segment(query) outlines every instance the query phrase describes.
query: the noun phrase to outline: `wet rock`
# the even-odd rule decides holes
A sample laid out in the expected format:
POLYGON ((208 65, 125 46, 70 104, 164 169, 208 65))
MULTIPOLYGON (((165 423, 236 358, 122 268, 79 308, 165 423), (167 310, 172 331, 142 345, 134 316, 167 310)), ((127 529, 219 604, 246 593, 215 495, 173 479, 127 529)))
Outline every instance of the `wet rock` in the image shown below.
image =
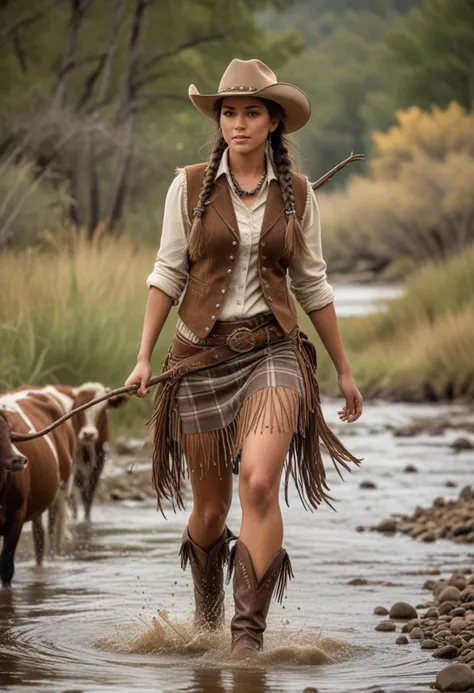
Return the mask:
POLYGON ((381 521, 376 527, 376 531, 383 533, 392 533, 396 532, 397 528, 397 524, 396 520, 390 518, 381 521))
POLYGON ((369 480, 365 480, 360 482, 359 487, 362 489, 377 489, 377 486, 375 482, 369 480))
POLYGON ((450 488, 455 488, 457 485, 454 481, 448 480, 445 483, 445 487, 450 488))
POLYGON ((425 616, 425 618, 432 618, 437 619, 439 615, 439 612, 437 608, 435 607, 430 607, 426 613, 425 616))
POLYGON ((415 465, 411 464, 407 464, 403 471, 406 473, 417 473, 418 471, 418 470, 415 465))
POLYGON ((356 531, 360 533, 365 532, 366 530, 366 528, 364 526, 360 525, 356 527, 356 531))
POLYGON ((422 629, 418 627, 416 627, 411 630, 409 635, 410 639, 420 639, 420 640, 424 638, 424 633, 422 629))
POLYGON ((455 608, 458 603, 459 602, 447 601, 440 605, 439 610, 440 616, 445 616, 449 615, 454 608, 455 608))
POLYGON ((449 644, 441 647, 433 653, 433 657, 437 658, 448 659, 454 659, 458 654, 458 649, 454 646, 449 644))
POLYGON ((413 628, 421 626, 420 625, 420 621, 417 619, 412 619, 406 623, 402 628, 402 632, 406 632, 410 633, 413 628))
POLYGON ((386 620, 387 621, 381 621, 375 628, 375 630, 385 632, 392 632, 396 630, 396 624, 390 621, 386 620))
POLYGON ((423 589, 432 591, 436 583, 434 580, 426 580, 423 586, 423 589))
POLYGON ((460 498, 465 500, 469 500, 473 498, 473 491, 471 486, 469 485, 465 485, 467 486, 464 486, 460 493, 460 498))
POLYGON ((436 688, 441 691, 467 691, 469 688, 474 687, 474 672, 471 668, 464 664, 451 664, 442 669, 437 675, 436 680, 436 688))
POLYGON ((415 608, 409 604, 404 602, 398 602, 393 604, 388 615, 393 619, 408 620, 417 618, 417 612, 415 608))
POLYGON ((374 614, 377 615, 384 616, 389 614, 389 610, 382 606, 376 606, 374 610, 374 614))
POLYGON ((350 580, 347 584, 351 585, 355 585, 357 586, 362 585, 366 585, 368 584, 368 580, 364 578, 357 577, 350 580))
POLYGON ((457 602, 461 601, 461 591, 456 587, 452 585, 448 585, 442 590, 437 599, 438 603, 440 604, 451 601, 453 602, 457 602))
POLYGON ((396 644, 403 645, 409 644, 409 642, 408 638, 404 635, 399 635, 396 640, 396 644))
POLYGON ((313 687, 306 687, 303 691, 303 693, 318 693, 318 689, 317 689, 313 687))
POLYGON ((454 634, 459 633, 465 629, 467 624, 465 620, 461 618, 455 618, 451 621, 450 626, 451 632, 454 634))
POLYGON ((457 452, 474 450, 474 445, 469 439, 464 437, 456 438, 452 443, 450 447, 457 452))
POLYGON ((440 646, 439 645, 435 640, 431 639, 425 639, 421 641, 420 647, 423 649, 436 649, 440 646))

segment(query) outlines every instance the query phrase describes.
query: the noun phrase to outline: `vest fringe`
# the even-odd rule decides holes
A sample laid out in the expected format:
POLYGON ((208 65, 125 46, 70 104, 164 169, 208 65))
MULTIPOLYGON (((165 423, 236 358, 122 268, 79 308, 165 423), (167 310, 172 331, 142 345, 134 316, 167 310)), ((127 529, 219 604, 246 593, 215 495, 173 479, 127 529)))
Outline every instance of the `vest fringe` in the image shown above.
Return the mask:
MULTIPOLYGON (((183 490, 186 471, 186 458, 190 460, 190 468, 195 460, 199 460, 201 478, 213 466, 221 477, 222 465, 232 465, 248 432, 263 432, 264 425, 268 425, 271 432, 293 432, 286 463, 284 482, 285 488, 285 503, 289 505, 289 482, 292 477, 304 508, 313 511, 324 501, 335 511, 329 491, 321 448, 323 444, 340 477, 343 478, 339 466, 350 472, 349 462, 359 466, 361 461, 349 452, 325 422, 320 403, 319 389, 316 376, 316 349, 304 333, 299 330, 296 339, 292 341, 301 371, 304 385, 304 402, 296 391, 282 387, 265 387, 247 398, 236 417, 226 426, 216 430, 192 434, 182 434, 179 415, 174 406, 179 380, 171 378, 160 385, 155 398, 155 411, 149 423, 154 428, 153 465, 153 484, 157 494, 158 508, 164 516, 163 500, 170 502, 173 510, 184 509, 183 490)), ((165 360, 164 369, 169 366, 165 360)))

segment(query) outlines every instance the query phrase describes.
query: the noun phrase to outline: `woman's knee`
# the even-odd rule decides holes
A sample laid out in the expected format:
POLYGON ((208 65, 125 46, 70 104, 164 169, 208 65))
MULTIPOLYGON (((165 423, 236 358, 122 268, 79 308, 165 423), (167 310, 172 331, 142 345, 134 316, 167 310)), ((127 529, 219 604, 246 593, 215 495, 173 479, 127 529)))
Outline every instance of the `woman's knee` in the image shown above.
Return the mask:
POLYGON ((265 475, 260 472, 253 472, 253 473, 241 475, 239 493, 242 506, 253 511, 264 515, 275 503, 278 503, 279 483, 269 475, 265 475))
POLYGON ((212 499, 212 502, 194 502, 193 512, 194 516, 202 523, 205 528, 211 530, 217 527, 225 524, 230 507, 230 501, 224 500, 225 499, 217 500, 212 499))

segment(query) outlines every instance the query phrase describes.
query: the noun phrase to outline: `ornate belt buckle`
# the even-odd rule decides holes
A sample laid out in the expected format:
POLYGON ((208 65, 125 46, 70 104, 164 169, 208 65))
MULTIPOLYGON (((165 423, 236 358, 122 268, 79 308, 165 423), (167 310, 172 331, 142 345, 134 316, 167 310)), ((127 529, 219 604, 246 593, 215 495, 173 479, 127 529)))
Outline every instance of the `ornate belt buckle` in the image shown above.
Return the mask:
POLYGON ((237 328, 227 337, 226 342, 229 347, 234 351, 238 353, 245 353, 253 349, 256 343, 255 336, 251 329, 244 327, 237 328))

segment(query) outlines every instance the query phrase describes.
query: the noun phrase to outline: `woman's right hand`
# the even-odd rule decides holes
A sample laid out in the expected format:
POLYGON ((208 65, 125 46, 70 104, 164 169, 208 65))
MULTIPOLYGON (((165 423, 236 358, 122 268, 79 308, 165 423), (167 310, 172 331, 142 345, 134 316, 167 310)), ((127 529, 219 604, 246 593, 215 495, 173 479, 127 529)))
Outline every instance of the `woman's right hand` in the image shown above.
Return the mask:
POLYGON ((128 387, 138 383, 141 385, 136 392, 137 397, 145 397, 149 391, 146 387, 147 382, 149 381, 152 375, 151 367, 149 361, 139 361, 130 375, 125 382, 125 386, 128 387))

